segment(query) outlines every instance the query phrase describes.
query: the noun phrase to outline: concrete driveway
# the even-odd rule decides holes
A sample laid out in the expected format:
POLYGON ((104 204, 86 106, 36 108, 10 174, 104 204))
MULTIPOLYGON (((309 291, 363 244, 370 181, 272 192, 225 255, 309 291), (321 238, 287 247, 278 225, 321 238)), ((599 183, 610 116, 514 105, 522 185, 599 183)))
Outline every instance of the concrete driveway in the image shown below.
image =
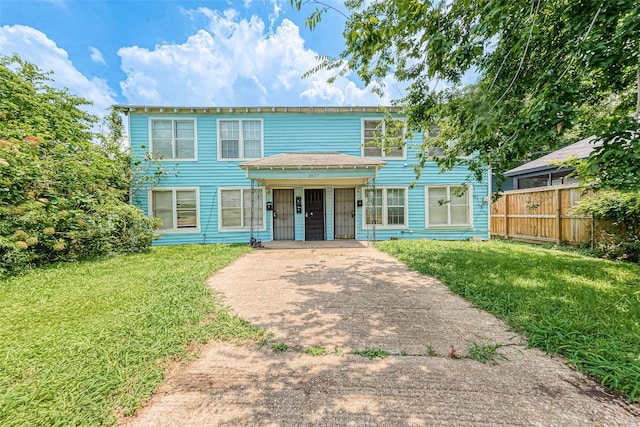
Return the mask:
POLYGON ((267 345, 236 346, 214 342, 207 345, 200 358, 169 373, 163 385, 145 408, 124 424, 135 426, 306 425, 397 426, 401 425, 432 426, 436 425, 637 426, 640 422, 639 408, 607 393, 593 381, 567 367, 562 361, 523 346, 523 339, 491 315, 474 308, 436 280, 408 270, 403 264, 371 247, 362 246, 351 248, 265 249, 246 255, 210 278, 209 284, 241 317, 274 333, 274 339, 267 345), (465 357, 472 344, 501 344, 500 353, 507 359, 485 364, 465 357), (391 353, 386 359, 369 359, 353 353, 366 349, 379 349, 391 353), (327 348, 328 355, 313 357, 303 350, 317 345, 327 348), (285 342, 289 350, 277 354, 270 347, 275 342, 285 342), (460 358, 451 358, 452 347, 460 358))

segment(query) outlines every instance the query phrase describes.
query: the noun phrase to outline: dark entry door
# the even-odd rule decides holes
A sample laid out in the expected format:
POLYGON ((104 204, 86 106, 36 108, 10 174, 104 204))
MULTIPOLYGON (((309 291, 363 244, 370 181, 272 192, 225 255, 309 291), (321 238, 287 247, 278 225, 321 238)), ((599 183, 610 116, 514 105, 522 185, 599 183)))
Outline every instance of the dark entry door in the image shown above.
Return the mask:
POLYGON ((334 207, 335 223, 334 238, 337 239, 355 239, 355 188, 336 188, 334 191, 334 207))
POLYGON ((289 189, 273 189, 273 240, 294 240, 295 237, 294 232, 295 227, 294 222, 294 191, 289 189))
POLYGON ((324 205, 324 189, 305 189, 305 241, 324 240, 325 236, 324 205))

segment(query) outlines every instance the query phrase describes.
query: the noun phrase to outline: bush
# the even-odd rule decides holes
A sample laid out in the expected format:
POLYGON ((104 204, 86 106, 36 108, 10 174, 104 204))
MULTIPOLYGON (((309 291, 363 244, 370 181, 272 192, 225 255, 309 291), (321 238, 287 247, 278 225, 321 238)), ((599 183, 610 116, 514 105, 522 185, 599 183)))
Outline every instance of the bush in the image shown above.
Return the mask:
POLYGON ((29 265, 38 265, 61 260, 72 260, 114 253, 140 252, 148 249, 160 221, 143 216, 142 211, 128 204, 132 173, 131 156, 121 150, 122 122, 115 109, 105 119, 106 134, 93 135, 91 129, 98 119, 79 108, 90 103, 86 100, 72 95, 66 90, 57 90, 47 84, 51 79, 35 66, 14 55, 9 57, 0 56, 0 90, 0 274, 19 270, 29 265))
POLYGON ((616 191, 602 191, 589 198, 583 199, 576 208, 580 212, 592 215, 595 221, 593 244, 593 249, 596 255, 606 258, 636 262, 640 261, 640 193, 624 193, 616 191))
POLYGON ((112 159, 98 146, 92 143, 72 144, 45 142, 36 137, 23 140, 0 140, 0 259, 0 273, 16 271, 28 265, 38 265, 58 261, 65 261, 116 253, 140 252, 149 248, 159 221, 154 218, 145 217, 141 210, 127 203, 128 180, 117 160, 112 159))

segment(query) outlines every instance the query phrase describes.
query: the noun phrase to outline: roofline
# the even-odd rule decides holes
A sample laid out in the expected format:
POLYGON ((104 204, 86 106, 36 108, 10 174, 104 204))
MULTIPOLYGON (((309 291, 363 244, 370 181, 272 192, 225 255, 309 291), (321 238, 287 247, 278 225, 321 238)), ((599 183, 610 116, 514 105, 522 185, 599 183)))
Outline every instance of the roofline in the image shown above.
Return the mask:
POLYGON ((527 175, 540 173, 546 171, 550 173, 560 172, 570 170, 576 169, 572 167, 567 167, 550 164, 549 165, 534 167, 535 168, 524 169, 516 171, 508 171, 503 174, 506 177, 513 177, 523 175, 527 175))
POLYGON ((139 105, 127 105, 117 104, 113 106, 115 109, 124 113, 135 113, 190 114, 200 113, 215 114, 278 113, 381 113, 387 111, 393 113, 402 113, 403 108, 390 106, 298 106, 294 107, 290 106, 228 106, 224 107, 218 106, 161 106, 139 105))
POLYGON ((318 165, 260 165, 256 166, 242 163, 238 165, 240 169, 249 170, 249 169, 256 170, 307 170, 305 169, 314 170, 345 169, 360 169, 379 168, 385 166, 387 162, 380 162, 378 163, 371 163, 354 165, 344 164, 318 165))

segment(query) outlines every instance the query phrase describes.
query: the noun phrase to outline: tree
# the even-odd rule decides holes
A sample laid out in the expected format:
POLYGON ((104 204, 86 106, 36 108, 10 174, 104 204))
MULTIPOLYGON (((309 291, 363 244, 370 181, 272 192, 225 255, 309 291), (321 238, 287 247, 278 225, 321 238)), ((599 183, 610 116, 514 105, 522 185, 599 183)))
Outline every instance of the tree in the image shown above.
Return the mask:
MULTIPOLYGON (((419 168, 428 160, 436 160, 442 169, 451 169, 461 155, 475 154, 475 158, 464 161, 478 177, 487 166, 500 176, 533 152, 555 149, 571 129, 583 137, 594 134, 605 143, 589 158, 589 168, 597 178, 599 186, 631 190, 640 189, 640 127, 634 113, 640 80, 639 62, 640 52, 640 1, 636 0, 453 0, 443 1, 397 0, 347 0, 345 4, 347 20, 343 34, 346 48, 336 58, 324 57, 314 71, 331 68, 338 75, 354 71, 363 82, 379 88, 390 73, 408 85, 407 95, 396 103, 405 106, 409 130, 426 132, 434 127, 439 129, 438 137, 425 138, 419 168), (432 147, 443 149, 445 156, 431 159, 428 154, 432 147), (593 119, 593 105, 601 106, 603 113, 593 119), (478 74, 473 84, 463 83, 469 74, 478 74)), ((298 10, 309 2, 317 6, 305 23, 311 30, 331 8, 318 1, 289 0, 298 10)))
POLYGON ((79 108, 91 103, 85 99, 71 95, 66 89, 58 90, 48 85, 51 73, 43 73, 37 66, 21 59, 18 55, 0 57, 0 136, 5 139, 12 138, 20 140, 28 136, 36 136, 51 141, 90 141, 92 136, 91 129, 98 119, 79 108))
POLYGON ((16 56, 0 58, 0 220, 0 273, 17 270, 31 264, 42 264, 55 261, 76 259, 112 253, 135 252, 146 250, 150 245, 159 221, 144 216, 141 210, 127 203, 132 172, 127 153, 115 148, 114 143, 118 136, 117 124, 99 138, 100 143, 95 142, 90 128, 98 120, 79 108, 89 102, 72 95, 65 90, 56 90, 47 85, 48 77, 32 64, 26 63, 16 56))

